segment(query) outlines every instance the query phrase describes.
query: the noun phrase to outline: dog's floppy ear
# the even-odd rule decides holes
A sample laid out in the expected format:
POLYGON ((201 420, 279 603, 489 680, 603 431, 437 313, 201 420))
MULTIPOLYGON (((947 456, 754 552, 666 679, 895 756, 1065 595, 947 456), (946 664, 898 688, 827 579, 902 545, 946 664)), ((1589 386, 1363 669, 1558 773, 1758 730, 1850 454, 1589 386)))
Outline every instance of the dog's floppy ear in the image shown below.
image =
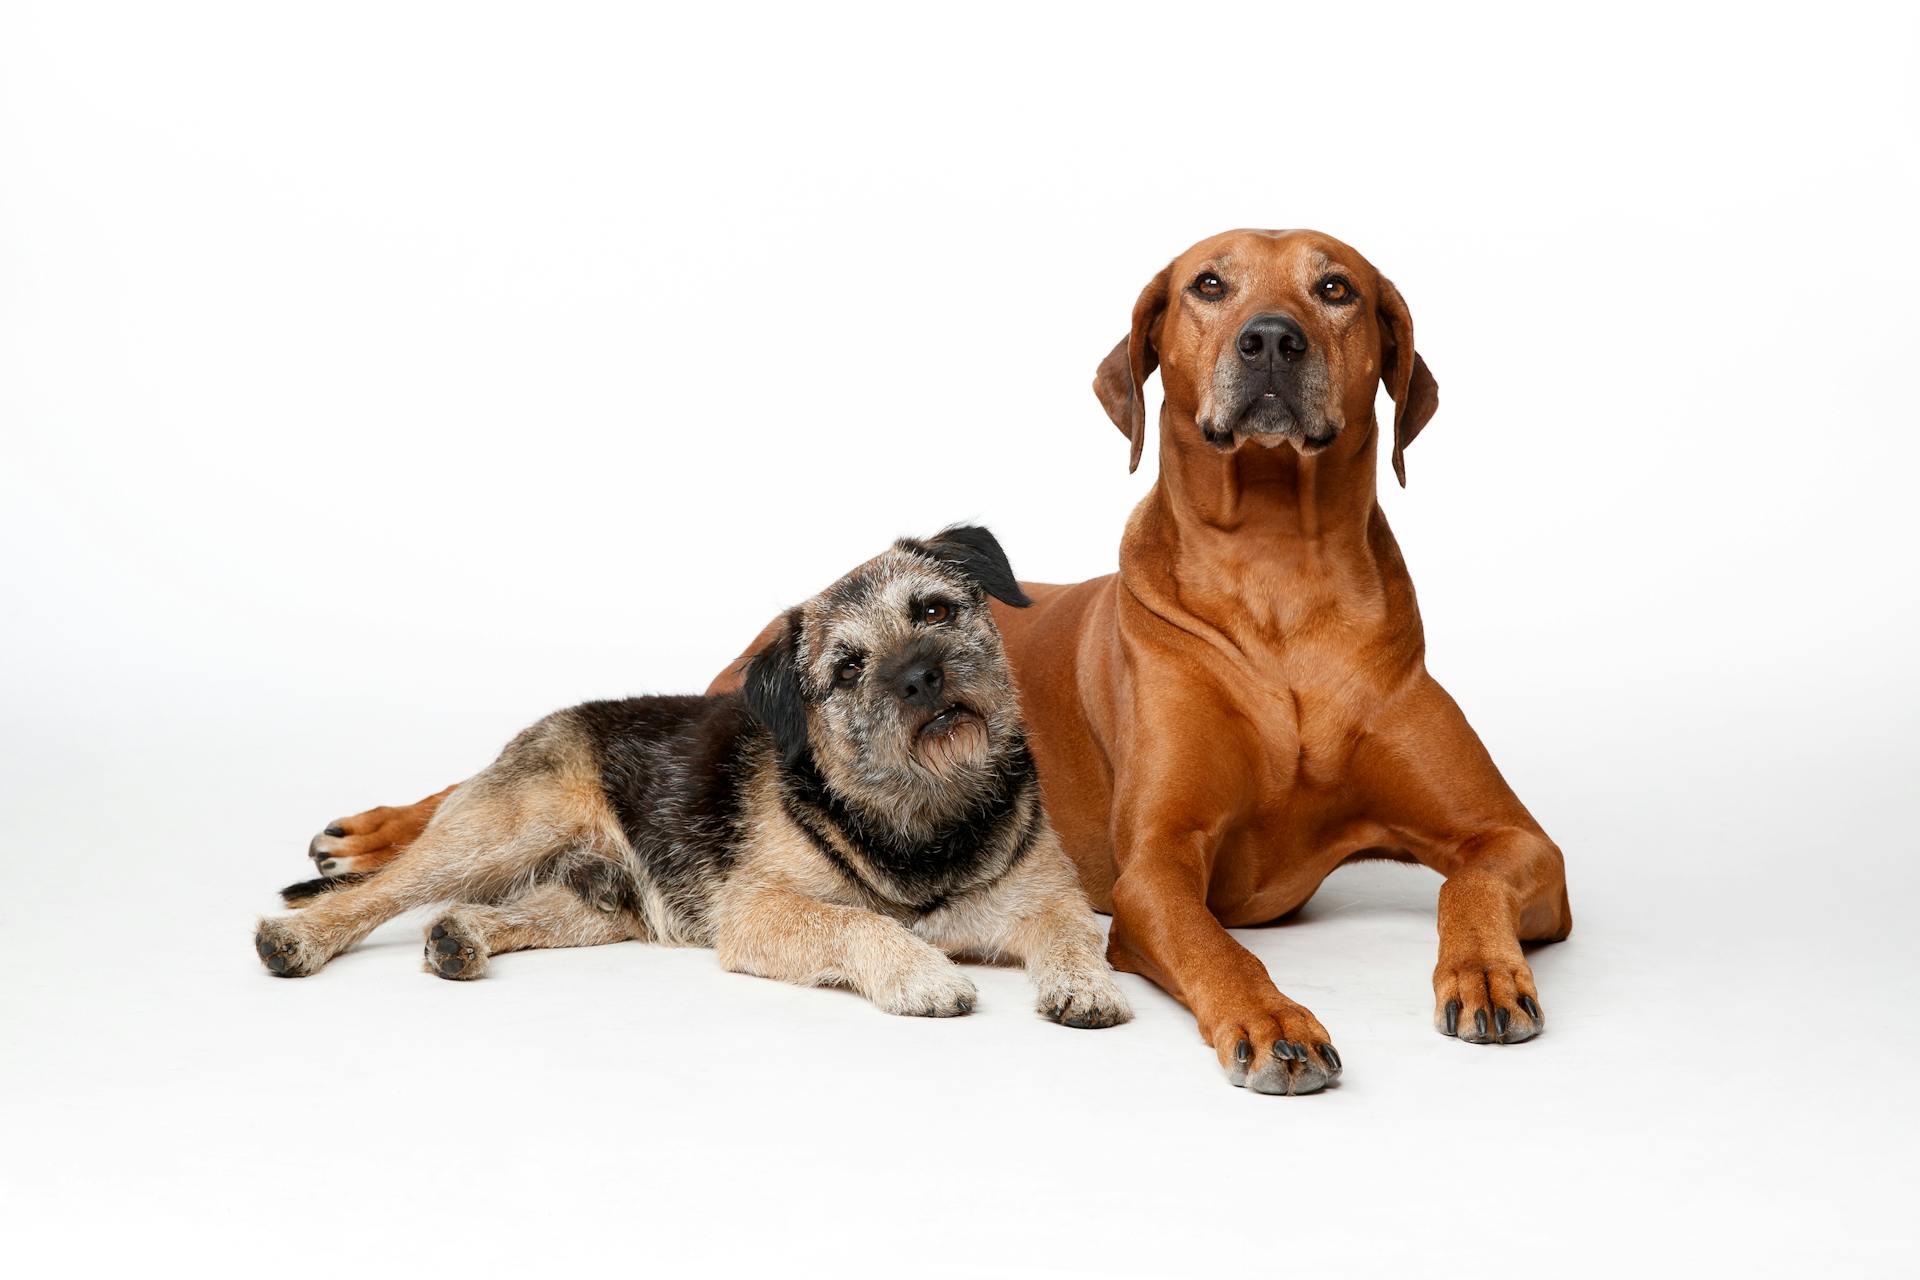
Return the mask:
POLYGON ((1401 487, 1406 487, 1404 452, 1438 408, 1437 382, 1415 348, 1410 310, 1396 287, 1386 277, 1380 277, 1380 297, 1377 314, 1380 326, 1383 364, 1382 380, 1395 403, 1393 467, 1401 487))
POLYGON ((1025 607, 1032 602, 1021 589, 1005 552, 995 536, 984 526, 955 526, 949 528, 921 546, 933 556, 952 565, 989 595, 1015 607, 1025 607))
POLYGON ((1096 396, 1118 429, 1131 440, 1129 472, 1136 470, 1142 454, 1145 434, 1144 382, 1158 366, 1158 355, 1152 343, 1152 331, 1168 308, 1170 265, 1162 270, 1144 287, 1134 306, 1130 331, 1100 363, 1093 385, 1096 396))
POLYGON ((789 610, 776 636, 753 656, 746 667, 743 686, 744 701, 752 717, 768 729, 784 762, 791 765, 806 755, 808 748, 806 709, 798 666, 797 641, 802 622, 799 609, 789 610))

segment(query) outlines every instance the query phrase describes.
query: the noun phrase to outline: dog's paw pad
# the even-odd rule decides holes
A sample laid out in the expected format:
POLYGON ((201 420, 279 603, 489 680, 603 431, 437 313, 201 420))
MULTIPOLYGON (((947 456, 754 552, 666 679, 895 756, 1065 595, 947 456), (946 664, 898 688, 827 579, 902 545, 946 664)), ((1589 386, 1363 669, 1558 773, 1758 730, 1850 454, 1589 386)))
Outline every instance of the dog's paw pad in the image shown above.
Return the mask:
POLYGON ((457 921, 444 918, 432 925, 428 931, 424 948, 425 968, 439 976, 452 980, 472 980, 483 976, 487 967, 487 953, 483 943, 475 934, 457 921))
POLYGON ((273 922, 263 922, 256 930, 254 941, 257 955, 267 970, 275 976, 286 977, 308 976, 316 966, 311 965, 297 934, 284 925, 273 922))

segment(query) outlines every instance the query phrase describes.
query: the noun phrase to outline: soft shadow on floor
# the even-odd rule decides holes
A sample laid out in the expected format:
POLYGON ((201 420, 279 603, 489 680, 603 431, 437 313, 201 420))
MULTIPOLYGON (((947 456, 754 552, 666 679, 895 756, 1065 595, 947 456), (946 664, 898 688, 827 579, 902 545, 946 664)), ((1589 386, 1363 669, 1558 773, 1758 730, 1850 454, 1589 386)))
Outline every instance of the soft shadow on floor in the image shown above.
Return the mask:
POLYGON ((1426 867, 1383 861, 1356 864, 1335 870, 1308 901, 1291 914, 1274 921, 1247 927, 1257 929, 1284 928, 1342 918, 1398 919, 1435 913, 1441 879, 1426 867))

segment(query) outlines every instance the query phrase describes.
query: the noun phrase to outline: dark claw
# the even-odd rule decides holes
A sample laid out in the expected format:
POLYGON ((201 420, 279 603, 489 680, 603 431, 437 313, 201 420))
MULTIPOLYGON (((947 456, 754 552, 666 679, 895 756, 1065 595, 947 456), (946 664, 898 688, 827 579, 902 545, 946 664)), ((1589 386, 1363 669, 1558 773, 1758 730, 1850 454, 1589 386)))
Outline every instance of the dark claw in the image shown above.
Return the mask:
POLYGON ((447 930, 443 924, 437 924, 432 927, 429 936, 436 941, 447 936, 447 930))
POLYGON ((1338 1071, 1342 1070, 1342 1063, 1338 1054, 1332 1045, 1324 1043, 1319 1043, 1317 1048, 1321 1056, 1333 1070, 1338 1071))
POLYGON ((1278 1059, 1291 1061, 1294 1057, 1293 1049, 1289 1042, 1283 1040, 1274 1042, 1272 1049, 1274 1057, 1278 1059))
POLYGON ((1509 1010, 1503 1006, 1496 1010, 1494 1020, 1499 1038, 1504 1041, 1510 1024, 1511 1016, 1509 1010))
POLYGON ((436 945, 437 951, 443 955, 451 955, 460 949, 460 942, 456 939, 443 937, 436 945))
POLYGON ((1246 1040, 1240 1040, 1234 1048, 1234 1060, 1239 1066, 1244 1066, 1251 1062, 1253 1051, 1251 1043, 1246 1040))
POLYGON ((1544 1022, 1542 1011, 1538 1003, 1532 996, 1524 994, 1518 997, 1518 1002, 1522 1008, 1531 1018, 1538 1027, 1544 1022))
POLYGON ((326 827, 323 832, 323 835, 335 838, 339 838, 343 837, 347 834, 343 828, 336 824, 326 827))
POLYGON ((1446 1006, 1445 1011, 1445 1034, 1449 1036, 1456 1036, 1458 1028, 1458 1019, 1462 1004, 1457 1000, 1450 1000, 1446 1006))
POLYGON ((1308 1051, 1302 1042, 1292 1042, 1291 1046, 1296 1060, 1304 1063, 1309 1061, 1308 1051))
POLYGON ((1476 1034, 1482 1040, 1486 1039, 1488 1028, 1487 1012, 1483 1009, 1475 1012, 1475 1022, 1476 1034))

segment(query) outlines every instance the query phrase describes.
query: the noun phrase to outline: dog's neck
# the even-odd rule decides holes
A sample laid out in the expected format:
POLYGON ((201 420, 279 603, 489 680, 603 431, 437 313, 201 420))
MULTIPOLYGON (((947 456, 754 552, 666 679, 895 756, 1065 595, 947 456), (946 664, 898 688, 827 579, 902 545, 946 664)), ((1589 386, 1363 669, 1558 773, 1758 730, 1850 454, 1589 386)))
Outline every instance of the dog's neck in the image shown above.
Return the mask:
POLYGON ((1121 553, 1122 578, 1143 599, 1171 591, 1187 611, 1198 609, 1235 640, 1296 635, 1304 619, 1321 614, 1330 603, 1345 609, 1376 604, 1381 624, 1407 630, 1416 647, 1419 622, 1403 565, 1376 498, 1379 428, 1372 419, 1352 426, 1321 452, 1305 457, 1288 442, 1269 447, 1243 440, 1227 452, 1205 442, 1194 418, 1168 407, 1161 412, 1158 479, 1129 522, 1121 553))
POLYGON ((1194 418, 1163 405, 1159 434, 1159 477, 1154 491, 1169 519, 1187 539, 1204 539, 1215 533, 1240 539, 1243 533, 1303 546, 1336 547, 1344 541, 1364 541, 1367 526, 1377 508, 1376 482, 1378 429, 1372 421, 1357 425, 1316 455, 1304 456, 1288 442, 1268 447, 1243 439, 1226 451, 1204 441, 1194 418))
POLYGON ((1023 856, 1042 826, 1037 797, 1037 772, 1023 731, 1017 730, 967 786, 940 788, 940 805, 925 810, 897 797, 877 797, 836 787, 810 755, 783 764, 779 773, 782 804, 817 848, 847 876, 890 901, 928 912, 949 896, 1003 871, 1008 860, 1023 856), (837 838, 855 858, 851 863, 834 844, 837 838), (1025 816, 1016 826, 1007 825, 1024 808, 1025 816))

